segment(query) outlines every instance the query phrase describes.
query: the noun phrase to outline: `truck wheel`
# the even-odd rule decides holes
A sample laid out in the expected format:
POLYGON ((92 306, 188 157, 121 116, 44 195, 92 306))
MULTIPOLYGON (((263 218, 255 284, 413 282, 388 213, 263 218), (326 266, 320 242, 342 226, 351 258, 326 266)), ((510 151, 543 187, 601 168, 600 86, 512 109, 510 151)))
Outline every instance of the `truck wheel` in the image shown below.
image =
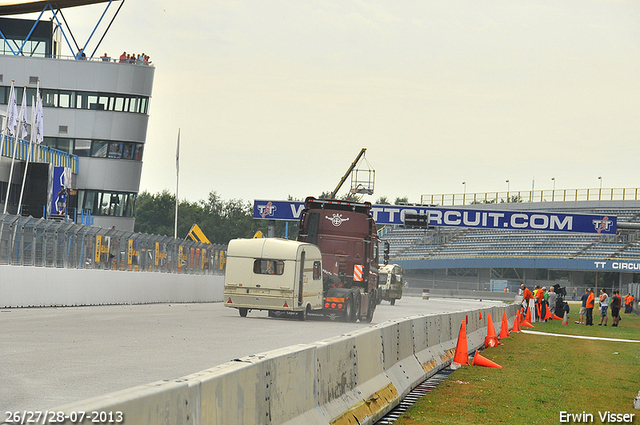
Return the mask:
POLYGON ((344 321, 347 322, 352 322, 354 314, 353 313, 353 299, 349 299, 345 304, 344 317, 344 321))
POLYGON ((396 299, 394 298, 393 297, 390 301, 390 303, 392 306, 396 304, 395 303, 396 299))
POLYGON ((364 321, 367 323, 371 323, 373 318, 374 313, 376 306, 375 299, 371 298, 369 303, 369 307, 367 311, 366 318, 365 316, 364 321))
POLYGON ((239 313, 241 317, 247 317, 248 312, 248 308, 239 308, 239 313))

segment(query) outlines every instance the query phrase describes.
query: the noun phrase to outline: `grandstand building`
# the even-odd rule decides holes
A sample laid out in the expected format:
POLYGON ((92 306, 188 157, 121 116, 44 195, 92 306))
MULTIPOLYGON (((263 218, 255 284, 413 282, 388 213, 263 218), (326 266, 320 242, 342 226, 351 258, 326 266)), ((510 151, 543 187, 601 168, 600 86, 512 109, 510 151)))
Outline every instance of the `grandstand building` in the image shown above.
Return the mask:
POLYGON ((18 202, 26 161, 28 141, 19 141, 15 169, 9 182, 13 142, 5 143, 0 160, 0 214, 4 208, 6 193, 10 188, 7 212, 40 217, 55 216, 58 176, 55 167, 71 169, 72 178, 67 190, 66 217, 90 216, 92 225, 131 231, 134 227, 135 203, 139 190, 149 115, 149 108, 155 69, 146 63, 133 63, 91 56, 91 52, 83 53, 88 43, 71 47, 72 38, 65 31, 66 22, 60 17, 59 8, 101 3, 97 0, 70 0, 54 2, 21 2, 0 6, 0 31, 3 38, 0 59, 0 112, 4 129, 10 88, 13 80, 20 109, 24 87, 27 87, 27 103, 31 114, 31 99, 39 83, 43 101, 44 141, 39 150, 37 161, 28 165, 26 197, 19 209, 18 202), (54 17, 50 21, 7 18, 10 14, 52 12, 54 17), (58 10, 51 9, 53 3, 58 10))
POLYGON ((492 204, 479 203, 459 208, 537 211, 576 214, 596 214, 617 217, 618 226, 615 234, 593 234, 550 231, 464 228, 454 227, 406 228, 402 226, 387 226, 380 238, 390 243, 390 257, 392 262, 401 265, 406 271, 405 277, 411 287, 493 291, 506 289, 516 293, 521 283, 531 286, 538 284, 549 287, 555 283, 577 289, 577 299, 586 286, 626 289, 628 284, 640 281, 640 203, 636 190, 627 191, 632 195, 616 200, 611 189, 611 196, 599 196, 592 200, 552 202, 523 202, 492 204))

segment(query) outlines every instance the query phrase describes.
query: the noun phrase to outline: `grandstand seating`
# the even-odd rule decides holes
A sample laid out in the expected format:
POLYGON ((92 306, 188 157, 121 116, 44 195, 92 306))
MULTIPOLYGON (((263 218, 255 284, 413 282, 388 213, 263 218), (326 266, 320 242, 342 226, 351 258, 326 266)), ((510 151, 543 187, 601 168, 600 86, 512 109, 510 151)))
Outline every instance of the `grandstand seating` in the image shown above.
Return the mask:
MULTIPOLYGON (((390 243, 390 258, 395 259, 442 259, 465 258, 503 258, 507 257, 530 258, 564 258, 607 259, 614 258, 640 260, 640 242, 636 231, 613 236, 543 231, 523 231, 495 229, 454 229, 444 228, 423 230, 419 229, 406 229, 397 227, 387 231, 382 238, 390 243)), ((629 212, 628 219, 636 218, 629 212)))

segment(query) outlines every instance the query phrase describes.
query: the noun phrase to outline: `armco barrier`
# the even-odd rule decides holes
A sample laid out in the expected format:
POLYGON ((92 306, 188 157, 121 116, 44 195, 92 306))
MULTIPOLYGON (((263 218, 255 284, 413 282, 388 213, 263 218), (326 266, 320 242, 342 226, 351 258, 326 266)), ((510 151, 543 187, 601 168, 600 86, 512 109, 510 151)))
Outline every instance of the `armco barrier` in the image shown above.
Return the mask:
POLYGON ((366 424, 371 424, 392 409, 411 388, 449 364, 454 354, 461 322, 467 320, 467 338, 469 353, 483 346, 489 312, 498 330, 504 310, 510 320, 516 314, 517 305, 511 305, 431 316, 414 316, 373 326, 311 344, 293 346, 243 358, 175 380, 157 382, 52 409, 65 412, 92 411, 116 414, 120 412, 125 424, 225 424, 366 424))

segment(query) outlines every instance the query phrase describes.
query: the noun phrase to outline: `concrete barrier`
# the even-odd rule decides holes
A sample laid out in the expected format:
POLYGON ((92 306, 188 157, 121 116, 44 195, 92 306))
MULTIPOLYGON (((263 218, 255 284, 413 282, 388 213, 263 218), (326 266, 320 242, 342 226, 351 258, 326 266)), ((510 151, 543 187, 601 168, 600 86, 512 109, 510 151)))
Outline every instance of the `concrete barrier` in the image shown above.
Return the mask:
POLYGON ((130 304, 200 302, 220 302, 223 298, 224 275, 187 275, 152 272, 131 272, 104 270, 31 267, 1 265, 0 270, 0 308, 17 307, 38 307, 130 304))
POLYGON ((484 345, 488 312, 497 321, 505 310, 509 318, 514 317, 517 307, 513 305, 430 316, 416 316, 391 321, 311 344, 288 347, 246 357, 172 381, 163 381, 146 385, 61 407, 55 410, 64 412, 91 411, 120 413, 126 424, 299 424, 372 424, 388 412, 417 384, 449 364, 454 354, 461 322, 468 319, 467 338, 469 353, 484 345))

